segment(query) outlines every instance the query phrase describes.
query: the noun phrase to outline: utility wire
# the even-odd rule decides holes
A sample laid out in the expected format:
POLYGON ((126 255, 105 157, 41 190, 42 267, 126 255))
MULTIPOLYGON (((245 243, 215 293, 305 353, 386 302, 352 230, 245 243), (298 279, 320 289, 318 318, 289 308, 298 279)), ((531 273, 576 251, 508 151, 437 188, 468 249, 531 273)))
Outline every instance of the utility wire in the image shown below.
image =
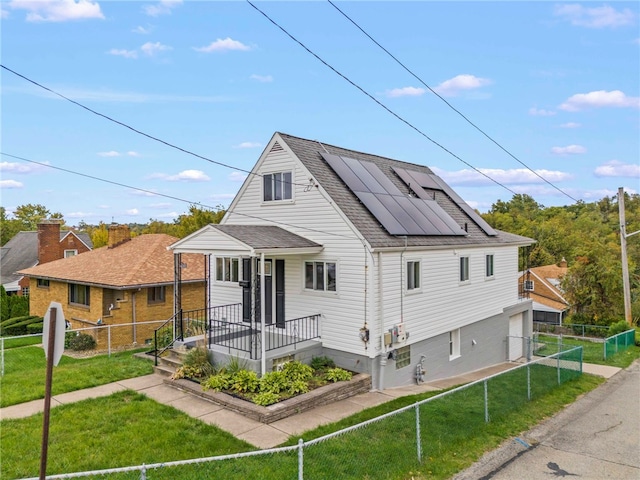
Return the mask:
POLYGON ((374 43, 380 48, 405 70, 423 85, 427 89, 441 100, 450 108, 483 135, 511 157, 546 183, 575 202, 579 201, 542 176, 532 169, 509 151, 473 122, 465 115, 428 85, 416 74, 377 41, 357 23, 330 0, 327 0, 332 6, 374 43))
MULTIPOLYGON (((186 203, 190 205, 198 205, 213 210, 218 210, 219 208, 173 196, 156 192, 114 181, 64 168, 14 155, 0 151, 0 155, 23 161, 75 175, 133 190, 186 203)), ((290 224, 285 222, 281 222, 261 217, 238 212, 231 212, 232 214, 262 221, 266 221, 274 224, 301 229, 313 232, 345 238, 359 238, 355 236, 349 236, 302 226, 290 224)))
POLYGON ((389 113, 435 145, 486 178, 510 192, 515 196, 517 193, 472 165, 444 146, 433 139, 417 127, 401 116, 393 111, 357 84, 320 57, 285 29, 249 0, 245 0, 250 5, 281 31, 324 65, 346 81, 389 113))

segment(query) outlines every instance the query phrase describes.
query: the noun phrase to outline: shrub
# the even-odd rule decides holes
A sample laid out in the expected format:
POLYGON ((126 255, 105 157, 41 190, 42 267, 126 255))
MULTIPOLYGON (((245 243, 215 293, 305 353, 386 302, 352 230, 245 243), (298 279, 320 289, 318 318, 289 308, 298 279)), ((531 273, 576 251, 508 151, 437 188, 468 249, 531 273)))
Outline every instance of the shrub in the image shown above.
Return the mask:
POLYGON ((335 368, 335 364, 334 360, 329 357, 325 356, 319 356, 317 357, 313 357, 310 364, 313 370, 317 371, 321 370, 325 370, 329 368, 335 368))
POLYGON ((625 320, 622 320, 612 324, 609 328, 607 335, 609 337, 613 336, 631 329, 631 328, 625 320))
POLYGON ((269 392, 274 394, 278 394, 283 391, 287 388, 287 381, 285 376, 282 371, 274 371, 268 372, 260 379, 260 392, 269 392))
POLYGON ((29 315, 29 298, 30 297, 26 296, 13 295, 8 297, 9 301, 8 303, 10 311, 9 316, 12 317, 25 316, 29 315))
POLYGON ((230 388, 232 379, 231 375, 224 373, 219 373, 209 377, 209 378, 201 383, 204 391, 206 391, 210 389, 214 391, 221 391, 230 388))
POLYGON ((280 400, 280 396, 277 394, 269 391, 265 391, 257 394, 252 399, 255 404, 263 406, 267 406, 276 403, 280 400))
POLYGON ((13 336, 26 335, 28 332, 27 328, 29 324, 36 323, 40 323, 43 321, 42 317, 24 315, 17 317, 13 317, 3 322, 0 328, 2 335, 9 336, 13 336))
POLYGON ((96 341, 91 335, 80 333, 69 341, 69 350, 82 351, 91 350, 96 348, 96 341))
POLYGON ((352 373, 346 370, 339 368, 332 368, 327 371, 324 376, 327 381, 337 382, 340 381, 347 381, 351 379, 352 373))
POLYGON ((208 355, 207 349, 203 347, 197 347, 190 350, 189 351, 184 358, 182 366, 178 368, 172 376, 173 379, 184 378, 199 379, 203 379, 214 374, 215 372, 214 366, 210 363, 208 355))
POLYGON ((309 392, 309 386, 307 382, 302 380, 297 380, 288 384, 287 388, 287 392, 292 395, 295 395, 309 392))
POLYGON ((231 388, 237 392, 242 393, 251 393, 257 391, 259 386, 259 380, 256 372, 249 370, 241 370, 236 373, 233 376, 231 388))
POLYGON ((307 382, 312 378, 313 374, 313 369, 309 366, 298 361, 293 361, 284 364, 282 371, 284 374, 288 383, 299 381, 307 382))
POLYGON ((43 331, 43 323, 41 322, 39 323, 32 323, 28 325, 27 326, 27 333, 30 334, 35 334, 42 333, 43 331))

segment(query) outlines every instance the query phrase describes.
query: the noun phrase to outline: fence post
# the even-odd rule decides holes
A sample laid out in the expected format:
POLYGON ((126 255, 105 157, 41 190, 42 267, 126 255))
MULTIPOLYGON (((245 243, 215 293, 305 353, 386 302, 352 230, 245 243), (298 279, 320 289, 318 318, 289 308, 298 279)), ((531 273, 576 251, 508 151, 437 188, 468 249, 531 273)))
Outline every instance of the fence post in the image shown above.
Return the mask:
POLYGON ((298 444, 298 480, 303 480, 304 476, 303 470, 304 470, 303 464, 304 462, 303 458, 304 454, 303 453, 304 443, 303 439, 300 438, 298 444))
POLYGON ((112 356, 111 355, 111 325, 109 325, 107 326, 108 332, 108 357, 112 356))
POLYGON ((146 480, 146 468, 144 463, 142 466, 142 468, 140 474, 140 480, 146 480))
POLYGON ((557 381, 558 385, 561 385, 561 381, 560 364, 560 352, 558 352, 557 357, 557 381))
POLYGON ((527 393, 528 399, 530 402, 531 398, 531 390, 530 371, 530 367, 531 366, 527 365, 527 393))
POLYGON ((486 378, 483 383, 484 383, 484 396, 485 416, 485 423, 489 423, 489 419, 488 398, 488 386, 486 378))
POLYGON ((417 452, 418 462, 422 464, 422 457, 421 438, 420 423, 419 404, 416 404, 415 408, 416 418, 416 432, 417 448, 417 452))

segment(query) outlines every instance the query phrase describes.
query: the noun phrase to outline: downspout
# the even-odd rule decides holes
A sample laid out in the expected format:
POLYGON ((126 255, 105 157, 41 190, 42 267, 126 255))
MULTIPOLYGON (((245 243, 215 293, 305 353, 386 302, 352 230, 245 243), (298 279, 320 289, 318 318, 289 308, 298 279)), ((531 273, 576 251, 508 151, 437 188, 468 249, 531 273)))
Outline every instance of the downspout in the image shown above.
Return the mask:
POLYGON ((404 304, 403 306, 404 292, 405 272, 404 254, 407 249, 407 235, 404 236, 405 244, 404 248, 401 252, 400 261, 401 259, 401 270, 400 293, 400 323, 404 323, 404 304))
POLYGON ((265 304, 265 277, 264 273, 265 267, 265 258, 264 253, 261 253, 260 258, 260 290, 260 295, 261 303, 260 307, 261 313, 261 374, 263 377, 266 372, 266 324, 265 315, 266 311, 265 304))
POLYGON ((136 318, 136 295, 136 291, 132 292, 132 315, 133 337, 133 343, 137 345, 137 339, 136 318))
POLYGON ((379 362, 380 368, 378 386, 378 390, 383 391, 384 389, 384 373, 386 366, 386 346, 384 343, 384 336, 385 332, 384 323, 384 298, 383 277, 382 254, 379 250, 377 253, 378 259, 378 298, 379 306, 378 310, 379 314, 380 336, 380 358, 379 362))

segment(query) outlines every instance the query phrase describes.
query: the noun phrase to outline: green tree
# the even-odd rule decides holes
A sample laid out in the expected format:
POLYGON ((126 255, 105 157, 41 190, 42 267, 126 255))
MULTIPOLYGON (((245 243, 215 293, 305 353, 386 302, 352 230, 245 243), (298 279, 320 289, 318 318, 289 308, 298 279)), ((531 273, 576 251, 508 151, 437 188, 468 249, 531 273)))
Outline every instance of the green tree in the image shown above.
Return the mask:
POLYGON ((205 226, 211 224, 216 224, 220 222, 225 214, 225 210, 219 205, 217 210, 204 209, 195 205, 191 205, 187 214, 180 215, 176 221, 177 227, 175 235, 180 238, 183 238, 205 226))
POLYGON ((0 285, 0 322, 8 319, 10 316, 9 298, 4 287, 5 286, 0 285))
POLYGON ((108 230, 106 225, 104 222, 100 222, 99 226, 93 230, 90 234, 93 246, 93 249, 99 248, 108 245, 108 230))
POLYGON ((9 305, 10 309, 9 318, 11 318, 29 315, 29 298, 30 297, 26 296, 13 295, 9 297, 9 305))
POLYGON ((0 207, 0 245, 4 246, 5 244, 19 232, 21 231, 21 225, 20 221, 16 219, 12 219, 8 218, 7 213, 5 207, 0 207))
POLYGON ((44 205, 38 204, 27 204, 18 206, 13 213, 15 218, 21 222, 21 231, 31 231, 36 230, 39 222, 44 219, 54 219, 63 220, 63 215, 60 213, 51 213, 44 205))

